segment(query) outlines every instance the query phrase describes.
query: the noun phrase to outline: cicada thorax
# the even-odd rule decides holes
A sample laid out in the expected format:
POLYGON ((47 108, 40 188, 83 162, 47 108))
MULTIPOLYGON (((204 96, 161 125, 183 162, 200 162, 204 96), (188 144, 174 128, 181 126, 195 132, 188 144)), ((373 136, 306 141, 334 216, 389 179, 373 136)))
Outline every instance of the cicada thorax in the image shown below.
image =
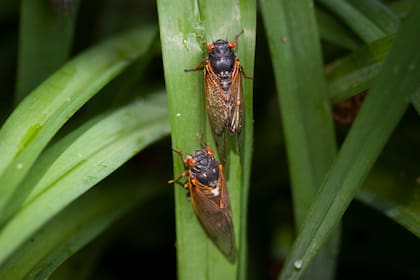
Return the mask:
POLYGON ((217 160, 209 155, 208 151, 204 149, 200 150, 196 150, 193 155, 194 165, 190 169, 190 175, 197 179, 198 182, 210 188, 216 188, 220 174, 219 172, 219 168, 217 160))
MULTIPOLYGON (((169 181, 170 183, 175 182, 184 177, 188 177, 187 181, 184 186, 189 189, 189 194, 193 205, 194 211, 203 227, 208 235, 219 249, 227 256, 229 260, 233 260, 235 253, 235 247, 233 227, 229 198, 221 165, 214 156, 213 152, 207 145, 205 148, 195 151, 192 156, 183 157, 184 164, 186 165, 187 169, 179 178, 169 181)), ((180 154, 182 152, 175 150, 180 154)))
POLYGON ((208 52, 207 64, 205 68, 206 95, 210 121, 213 131, 218 135, 222 134, 226 127, 231 133, 240 134, 242 126, 242 116, 243 112, 242 105, 242 86, 240 77, 242 69, 239 60, 235 55, 234 50, 237 42, 230 42, 220 39, 207 46, 208 52))
POLYGON ((208 59, 211 66, 215 75, 218 77, 220 86, 223 91, 227 93, 232 83, 232 77, 233 71, 236 59, 232 45, 228 42, 220 39, 215 42, 209 45, 208 49, 210 49, 208 56, 208 59))
POLYGON ((216 204, 218 208, 228 210, 230 216, 230 205, 221 165, 216 159, 213 154, 213 151, 205 149, 195 151, 192 158, 194 162, 194 164, 189 171, 191 183, 191 187, 198 188, 200 192, 204 194, 208 199, 216 204))

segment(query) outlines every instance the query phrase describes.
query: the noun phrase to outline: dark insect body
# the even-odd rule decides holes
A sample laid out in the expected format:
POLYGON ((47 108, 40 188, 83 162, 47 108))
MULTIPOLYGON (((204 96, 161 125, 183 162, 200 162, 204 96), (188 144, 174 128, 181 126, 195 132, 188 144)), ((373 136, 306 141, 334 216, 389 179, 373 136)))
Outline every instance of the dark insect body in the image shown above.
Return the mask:
POLYGON ((231 42, 220 39, 207 45, 208 56, 196 66, 190 69, 184 71, 195 71, 203 68, 204 77, 207 113, 215 140, 219 150, 219 155, 225 154, 220 152, 220 146, 224 137, 226 128, 230 133, 239 135, 243 126, 243 92, 241 76, 252 79, 253 78, 245 74, 238 58, 234 52, 239 37, 243 31, 235 36, 235 41, 231 42))
POLYGON ((207 234, 226 257, 232 262, 235 257, 235 245, 230 203, 225 180, 223 175, 221 163, 217 161, 211 148, 202 143, 203 148, 195 151, 192 156, 184 156, 182 152, 174 149, 174 151, 181 155, 183 162, 187 169, 177 178, 169 181, 169 183, 173 183, 177 182, 187 176, 187 180, 183 185, 189 192, 193 207, 195 213, 207 234))

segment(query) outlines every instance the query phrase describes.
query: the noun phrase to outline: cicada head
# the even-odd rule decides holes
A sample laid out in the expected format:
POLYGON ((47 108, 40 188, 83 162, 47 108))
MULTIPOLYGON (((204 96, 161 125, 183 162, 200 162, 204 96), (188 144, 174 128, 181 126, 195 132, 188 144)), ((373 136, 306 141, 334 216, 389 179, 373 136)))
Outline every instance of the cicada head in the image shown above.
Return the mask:
POLYGON ((224 71, 232 71, 235 61, 234 47, 235 43, 231 43, 224 40, 220 39, 210 44, 209 44, 207 48, 209 52, 208 56, 209 60, 214 72, 218 74, 224 71))

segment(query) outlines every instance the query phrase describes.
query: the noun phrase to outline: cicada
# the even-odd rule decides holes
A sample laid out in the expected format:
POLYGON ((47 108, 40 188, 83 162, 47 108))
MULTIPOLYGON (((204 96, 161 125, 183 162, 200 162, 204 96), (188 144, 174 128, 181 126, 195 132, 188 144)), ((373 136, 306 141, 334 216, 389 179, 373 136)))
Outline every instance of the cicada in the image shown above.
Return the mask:
POLYGON ((233 261, 235 257, 235 242, 230 203, 226 184, 222 170, 222 165, 215 157, 213 150, 206 144, 202 141, 202 149, 194 151, 193 155, 184 156, 181 150, 174 149, 181 157, 186 169, 178 178, 168 181, 168 183, 174 183, 179 181, 183 178, 187 177, 187 181, 183 184, 184 188, 188 189, 194 211, 207 234, 214 243, 229 260, 233 261))
POLYGON ((208 55, 197 66, 184 71, 194 71, 203 69, 207 112, 212 131, 219 149, 219 156, 222 156, 219 147, 224 139, 224 134, 226 130, 233 134, 239 135, 243 126, 243 91, 241 75, 252 80, 252 77, 246 75, 240 62, 238 57, 235 55, 234 50, 238 43, 238 38, 244 32, 242 31, 234 37, 236 38, 234 42, 227 41, 220 39, 207 45, 208 55))

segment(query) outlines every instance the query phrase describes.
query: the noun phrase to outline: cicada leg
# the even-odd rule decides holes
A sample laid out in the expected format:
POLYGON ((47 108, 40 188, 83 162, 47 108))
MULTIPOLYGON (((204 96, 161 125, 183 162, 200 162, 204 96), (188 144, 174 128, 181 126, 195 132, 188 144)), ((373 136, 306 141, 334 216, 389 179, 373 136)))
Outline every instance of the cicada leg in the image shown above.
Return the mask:
POLYGON ((244 30, 241 30, 235 37, 235 45, 237 45, 238 44, 238 40, 240 36, 244 33, 244 30))
POLYGON ((185 72, 195 71, 199 70, 203 70, 204 65, 207 63, 207 57, 202 60, 195 66, 191 68, 184 69, 185 72))
POLYGON ((240 72, 243 77, 249 79, 254 80, 254 77, 252 76, 247 75, 244 70, 241 64, 240 67, 240 72))
MULTIPOLYGON (((180 176, 174 179, 168 181, 169 184, 177 183, 182 179, 189 176, 189 170, 185 170, 180 176)), ((185 188, 189 188, 185 186, 186 185, 184 184, 181 185, 185 188)))

